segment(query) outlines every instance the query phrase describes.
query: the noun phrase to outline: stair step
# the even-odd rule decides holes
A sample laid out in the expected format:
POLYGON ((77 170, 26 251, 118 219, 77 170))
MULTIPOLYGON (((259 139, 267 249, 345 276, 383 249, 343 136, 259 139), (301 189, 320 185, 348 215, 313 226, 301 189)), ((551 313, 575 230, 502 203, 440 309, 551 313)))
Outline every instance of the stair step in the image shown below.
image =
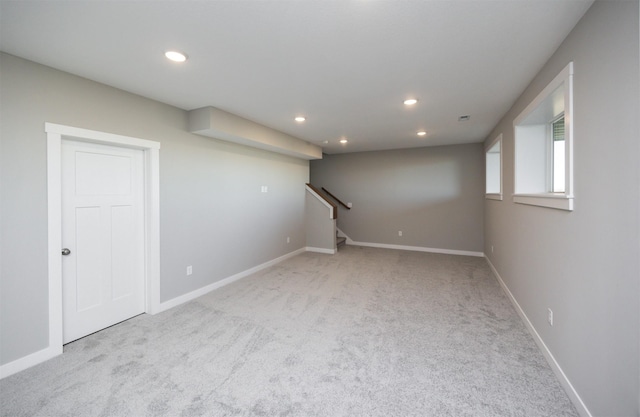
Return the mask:
POLYGON ((340 237, 338 236, 336 240, 337 246, 338 247, 342 246, 343 245, 346 243, 346 238, 344 237, 340 237))

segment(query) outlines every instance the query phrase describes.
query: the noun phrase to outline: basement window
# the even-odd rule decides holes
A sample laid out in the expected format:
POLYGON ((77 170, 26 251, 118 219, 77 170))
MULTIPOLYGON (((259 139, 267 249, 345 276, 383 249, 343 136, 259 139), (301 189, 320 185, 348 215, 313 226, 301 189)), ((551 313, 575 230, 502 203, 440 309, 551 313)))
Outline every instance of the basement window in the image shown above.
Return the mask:
POLYGON ((522 112, 514 121, 515 149, 515 185, 514 202, 566 210, 573 210, 573 164, 572 99, 573 63, 569 63, 522 112))
POLYGON ((491 142, 485 153, 486 189, 485 197, 488 199, 503 200, 502 191, 502 134, 501 134, 491 142))
POLYGON ((564 114, 563 114, 551 123, 552 146, 551 149, 552 171, 551 175, 552 179, 552 192, 557 193, 563 193, 565 190, 565 147, 566 145, 564 132, 565 130, 564 120, 565 122, 564 114))

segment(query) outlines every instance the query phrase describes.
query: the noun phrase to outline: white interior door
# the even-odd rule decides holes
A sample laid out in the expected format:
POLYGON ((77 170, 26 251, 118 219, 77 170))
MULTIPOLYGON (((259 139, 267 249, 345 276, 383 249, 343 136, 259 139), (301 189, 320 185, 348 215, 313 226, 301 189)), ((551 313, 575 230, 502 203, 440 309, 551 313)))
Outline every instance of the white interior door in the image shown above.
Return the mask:
POLYGON ((68 254, 62 257, 63 309, 63 342, 67 343, 144 312, 145 287, 144 236, 144 166, 143 151, 139 150, 63 139, 61 152, 62 172, 62 243, 68 254))

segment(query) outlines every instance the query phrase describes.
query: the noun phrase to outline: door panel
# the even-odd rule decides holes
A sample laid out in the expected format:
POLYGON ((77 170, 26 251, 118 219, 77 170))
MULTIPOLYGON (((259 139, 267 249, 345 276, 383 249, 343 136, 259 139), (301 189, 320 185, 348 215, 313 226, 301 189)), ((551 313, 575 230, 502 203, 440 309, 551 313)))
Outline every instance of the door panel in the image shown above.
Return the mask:
POLYGON ((132 295, 135 289, 135 261, 134 256, 136 253, 135 241, 130 238, 131 231, 135 226, 135 220, 132 206, 117 206, 111 208, 111 219, 112 223, 111 232, 112 276, 112 292, 111 296, 113 301, 132 295))
POLYGON ((75 307, 77 312, 82 312, 100 305, 102 298, 102 289, 103 277, 101 273, 102 267, 101 263, 103 250, 101 243, 101 235, 102 237, 100 207, 76 207, 75 212, 75 230, 76 234, 75 253, 75 270, 69 268, 69 278, 76 281, 75 307))
POLYGON ((90 152, 77 152, 75 155, 76 171, 82 175, 76 176, 76 196, 99 196, 118 195, 123 196, 128 195, 132 192, 131 175, 131 159, 127 157, 115 155, 107 155, 90 152))
POLYGON ((143 152, 139 150, 67 140, 62 141, 62 233, 63 247, 69 248, 71 253, 63 258, 63 339, 66 343, 144 312, 144 203, 143 152))

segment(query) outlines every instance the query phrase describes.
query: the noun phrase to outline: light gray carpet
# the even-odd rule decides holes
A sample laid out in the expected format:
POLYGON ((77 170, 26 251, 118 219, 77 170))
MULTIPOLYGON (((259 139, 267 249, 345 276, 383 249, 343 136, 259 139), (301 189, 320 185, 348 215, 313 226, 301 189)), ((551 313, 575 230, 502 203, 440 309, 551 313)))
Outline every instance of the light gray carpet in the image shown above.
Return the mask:
POLYGON ((2 416, 353 416, 554 416, 578 416, 568 398, 482 258, 346 246, 335 256, 305 253, 193 301, 156 316, 143 315, 65 346, 64 355, 0 381, 2 416))

